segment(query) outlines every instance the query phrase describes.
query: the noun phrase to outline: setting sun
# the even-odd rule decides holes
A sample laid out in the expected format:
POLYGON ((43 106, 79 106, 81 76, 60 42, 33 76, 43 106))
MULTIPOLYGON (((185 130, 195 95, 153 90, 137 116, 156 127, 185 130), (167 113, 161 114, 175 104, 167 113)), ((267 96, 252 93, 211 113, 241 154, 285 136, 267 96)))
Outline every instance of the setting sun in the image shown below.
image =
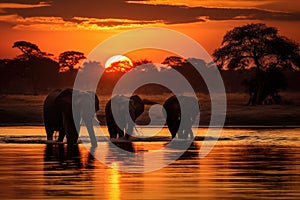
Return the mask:
POLYGON ((122 55, 116 55, 111 57, 106 61, 105 66, 106 72, 126 72, 133 68, 133 64, 131 60, 127 57, 122 55))

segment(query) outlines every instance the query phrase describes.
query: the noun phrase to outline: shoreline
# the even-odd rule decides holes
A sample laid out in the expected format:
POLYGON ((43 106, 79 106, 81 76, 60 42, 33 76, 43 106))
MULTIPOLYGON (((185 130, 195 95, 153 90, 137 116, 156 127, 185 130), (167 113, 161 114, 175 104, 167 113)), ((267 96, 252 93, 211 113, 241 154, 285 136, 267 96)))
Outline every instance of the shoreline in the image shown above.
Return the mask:
MULTIPOLYGON (((252 125, 225 125, 223 126, 202 126, 192 127, 195 128, 202 128, 204 129, 209 128, 236 129, 295 129, 300 128, 300 125, 286 125, 288 126, 282 125, 283 126, 277 125, 256 125, 258 126, 252 125)), ((0 124, 0 128, 5 127, 44 127, 44 124, 38 123, 10 123, 8 124, 0 124)), ((168 128, 167 124, 161 127, 162 126, 157 126, 137 125, 136 128, 168 128)), ((105 125, 100 125, 105 127, 107 126, 105 125)))
MULTIPOLYGON (((232 93, 227 95, 226 113, 222 114, 225 118, 224 127, 227 128, 295 128, 300 127, 300 93, 287 93, 283 95, 290 99, 293 104, 281 104, 246 106, 245 103, 249 95, 242 93, 232 93)), ((0 127, 9 126, 43 126, 43 103, 46 95, 35 96, 17 95, 3 95, 0 99, 0 127)), ((211 118, 211 112, 210 97, 204 94, 198 94, 198 98, 201 105, 200 108, 200 120, 199 127, 208 128, 211 118)), ((145 108, 145 112, 137 119, 136 123, 139 125, 147 125, 153 120, 151 124, 160 124, 165 121, 160 112, 152 113, 150 119, 149 111, 152 105, 146 103, 145 108)), ((100 96, 100 109, 97 114, 98 118, 102 125, 106 124, 104 109, 106 103, 111 96, 100 96)), ((157 95, 141 95, 142 99, 162 105, 165 99, 165 96, 157 95)))

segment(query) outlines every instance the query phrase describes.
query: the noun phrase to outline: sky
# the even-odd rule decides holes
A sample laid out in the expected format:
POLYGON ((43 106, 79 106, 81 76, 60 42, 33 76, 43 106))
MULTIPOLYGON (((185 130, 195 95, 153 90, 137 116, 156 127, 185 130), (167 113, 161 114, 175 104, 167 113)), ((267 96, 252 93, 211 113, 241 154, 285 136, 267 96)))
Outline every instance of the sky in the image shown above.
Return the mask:
MULTIPOLYGON (((229 0, 107 0, 9 0, 0 0, 0 58, 12 58, 21 52, 11 47, 15 41, 24 40, 37 44, 41 50, 58 56, 62 52, 69 50, 81 51, 88 55, 99 43, 112 36, 121 32, 141 27, 162 27, 178 31, 192 38, 204 47, 209 54, 219 47, 225 33, 232 28, 250 23, 264 23, 278 28, 280 34, 300 43, 300 0, 229 0)), ((169 53, 151 50, 143 52, 132 52, 129 56, 133 59, 149 59, 159 63, 169 53)))

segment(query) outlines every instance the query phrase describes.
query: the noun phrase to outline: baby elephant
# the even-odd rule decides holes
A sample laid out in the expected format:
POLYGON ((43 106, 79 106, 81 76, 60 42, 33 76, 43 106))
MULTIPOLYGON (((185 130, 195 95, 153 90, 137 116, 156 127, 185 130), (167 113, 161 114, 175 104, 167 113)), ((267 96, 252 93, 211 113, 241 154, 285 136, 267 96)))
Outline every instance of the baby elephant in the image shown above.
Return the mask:
POLYGON ((106 105, 105 110, 106 117, 106 121, 110 137, 111 138, 124 137, 124 128, 126 133, 125 138, 128 139, 130 135, 132 135, 134 125, 136 120, 144 111, 144 103, 141 98, 137 95, 131 96, 130 98, 122 95, 117 95, 112 98, 106 105))
POLYGON ((200 107, 199 103, 197 99, 193 97, 181 96, 175 96, 175 95, 166 100, 166 101, 163 106, 164 110, 165 108, 166 113, 164 112, 166 119, 169 131, 171 132, 172 138, 174 138, 178 132, 178 138, 183 139, 187 139, 189 134, 191 139, 194 137, 191 129, 194 122, 196 118, 200 111, 200 107), (182 105, 182 107, 179 106, 182 105))
POLYGON ((59 131, 58 141, 62 142, 66 134, 68 144, 76 144, 78 139, 79 134, 77 130, 81 129, 80 128, 80 123, 82 119, 84 122, 89 134, 92 146, 97 146, 97 142, 95 136, 92 122, 95 114, 99 109, 99 100, 96 94, 92 92, 85 92, 71 89, 67 89, 63 90, 57 89, 49 94, 46 98, 44 102, 43 112, 44 118, 44 122, 47 136, 47 140, 53 140, 53 135, 54 131, 59 131))

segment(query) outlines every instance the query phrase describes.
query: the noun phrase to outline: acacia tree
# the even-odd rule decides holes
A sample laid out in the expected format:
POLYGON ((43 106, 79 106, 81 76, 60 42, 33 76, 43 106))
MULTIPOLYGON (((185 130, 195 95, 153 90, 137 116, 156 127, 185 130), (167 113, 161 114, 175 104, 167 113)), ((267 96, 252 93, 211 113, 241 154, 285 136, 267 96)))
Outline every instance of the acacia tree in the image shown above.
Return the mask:
MULTIPOLYGON (((233 70, 239 70, 243 71, 253 69, 255 76, 249 81, 252 82, 248 86, 250 96, 249 103, 252 104, 260 104, 265 100, 267 96, 272 96, 282 88, 285 83, 275 85, 270 83, 275 81, 268 81, 270 76, 274 75, 274 72, 281 73, 280 77, 283 75, 281 70, 284 69, 299 70, 300 62, 300 49, 298 44, 283 36, 280 36, 277 29, 273 27, 269 27, 264 24, 259 23, 257 24, 250 24, 232 29, 226 33, 223 39, 221 47, 215 50, 213 54, 214 60, 217 66, 222 69, 233 70)), ((283 81, 282 77, 279 81, 283 81)))
POLYGON ((75 51, 65 51, 59 55, 59 60, 60 70, 61 72, 65 72, 68 71, 73 72, 78 70, 79 69, 75 67, 80 63, 80 61, 86 58, 84 55, 84 53, 75 51))
POLYGON ((26 41, 18 41, 14 43, 13 48, 19 48, 22 52, 25 55, 30 56, 34 55, 38 55, 42 52, 41 51, 37 45, 26 41))
POLYGON ((13 46, 13 48, 18 48, 23 54, 19 56, 25 59, 30 59, 32 57, 48 57, 53 56, 53 54, 45 53, 47 52, 42 52, 36 44, 25 41, 16 41, 13 46))
POLYGON ((41 51, 39 47, 35 44, 25 41, 16 41, 12 47, 14 48, 18 48, 22 53, 15 58, 12 63, 16 63, 12 65, 18 66, 15 73, 20 74, 22 78, 26 79, 28 84, 30 84, 32 88, 33 94, 37 95, 39 90, 43 84, 49 83, 43 78, 47 73, 47 76, 52 78, 53 80, 58 72, 57 63, 49 57, 54 55, 41 51))

